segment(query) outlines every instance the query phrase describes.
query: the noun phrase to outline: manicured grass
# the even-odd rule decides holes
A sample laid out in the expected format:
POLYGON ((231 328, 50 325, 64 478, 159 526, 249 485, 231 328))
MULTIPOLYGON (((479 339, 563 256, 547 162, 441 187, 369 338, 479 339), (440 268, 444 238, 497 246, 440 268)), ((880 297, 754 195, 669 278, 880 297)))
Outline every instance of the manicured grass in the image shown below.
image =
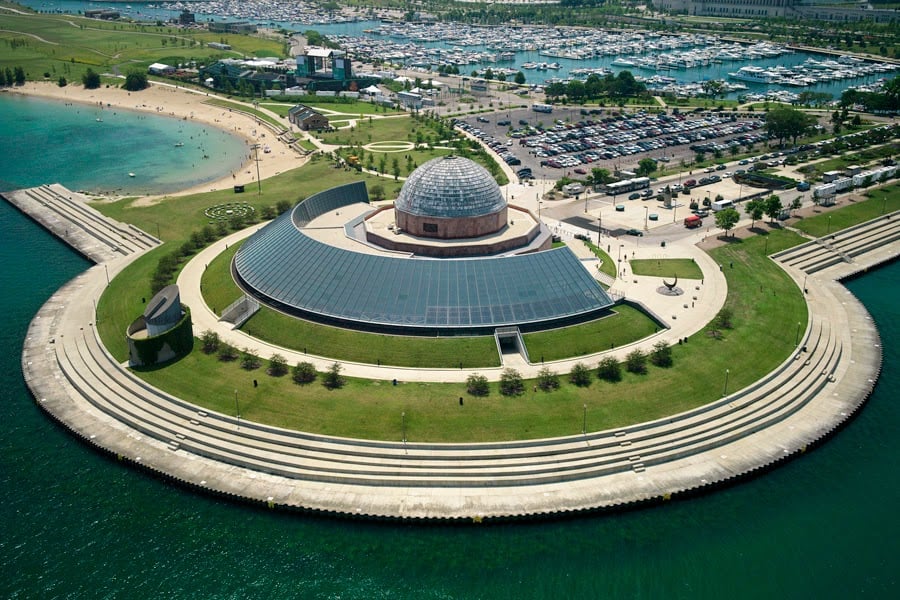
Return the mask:
POLYGON ((357 127, 330 132, 322 132, 317 136, 329 144, 350 145, 363 145, 377 141, 415 141, 415 135, 418 131, 424 136, 433 135, 433 129, 413 119, 408 115, 382 119, 366 119, 360 122, 357 127))
POLYGON ((615 307, 609 315, 588 323, 542 332, 528 333, 523 336, 531 362, 552 361, 597 353, 637 341, 657 332, 660 328, 651 318, 636 308, 623 304, 615 307))
POLYGON ((617 276, 617 268, 609 255, 594 243, 588 240, 584 240, 584 244, 601 260, 600 271, 614 278, 617 276))
POLYGON ((279 121, 251 106, 236 102, 214 98, 211 98, 205 101, 208 104, 239 111, 252 115, 267 122, 280 129, 287 129, 288 125, 287 121, 279 121))
POLYGON ((426 337, 381 335, 331 327, 287 316, 271 309, 264 307, 240 328, 249 335, 263 339, 279 346, 340 360, 409 367, 433 368, 450 367, 479 368, 498 366, 500 362, 493 336, 461 337, 426 337))
POLYGON ((167 198, 150 206, 133 207, 133 199, 125 199, 111 203, 103 203, 93 205, 102 213, 115 219, 132 223, 149 232, 155 233, 158 224, 162 240, 184 242, 192 232, 200 229, 208 223, 204 209, 219 204, 233 202, 237 199, 250 203, 259 211, 263 206, 275 206, 279 200, 287 200, 292 203, 323 190, 346 183, 363 180, 370 187, 380 183, 385 189, 387 197, 396 197, 402 184, 391 179, 358 173, 354 170, 335 169, 332 162, 322 157, 314 156, 314 160, 299 169, 294 169, 262 181, 262 194, 248 193, 236 196, 230 188, 195 195, 167 198))
MULTIPOLYGON (((798 323, 806 323, 806 306, 798 287, 764 253, 764 240, 758 236, 712 251, 713 257, 720 264, 733 263, 735 267, 724 270, 730 294, 726 305, 735 311, 735 327, 718 340, 701 333, 673 349, 675 365, 667 370, 651 367, 647 376, 625 373, 622 381, 614 384, 595 380, 590 387, 579 388, 567 383, 561 372, 562 387, 554 392, 533 391, 533 383, 528 382, 526 394, 516 398, 502 397, 492 383, 490 396, 476 399, 465 394, 464 384, 402 383, 396 387, 387 382, 348 379, 347 387, 329 392, 318 382, 305 386, 294 385, 289 377, 272 378, 260 370, 247 372, 234 363, 224 364, 195 350, 190 356, 164 368, 142 373, 141 377, 162 388, 211 409, 234 415, 234 390, 238 390, 242 418, 325 434, 369 438, 400 439, 400 414, 406 412, 407 438, 412 441, 465 442, 539 438, 580 433, 582 406, 586 406, 588 430, 606 429, 674 414, 711 401, 722 394, 725 368, 730 369, 729 391, 751 383, 783 361, 794 348, 798 323), (460 408, 457 398, 463 397, 466 404, 460 408)), ((803 242, 803 238, 786 230, 769 234, 769 251, 776 251, 803 242)))
POLYGON ((152 296, 150 286, 152 277, 160 257, 174 250, 173 244, 166 244, 149 252, 138 259, 120 274, 113 278, 97 303, 97 328, 106 348, 119 362, 128 359, 128 349, 124 334, 128 326, 142 314, 152 296))
POLYGON ((871 190, 865 193, 870 197, 863 201, 849 202, 844 200, 846 206, 803 219, 792 225, 798 229, 814 237, 821 237, 848 227, 874 219, 880 216, 900 209, 900 184, 892 184, 881 188, 871 190))
POLYGON ((703 274, 697 263, 690 259, 634 259, 628 262, 634 275, 643 276, 666 277, 670 278, 675 277, 683 279, 703 279, 703 274))
POLYGON ((188 31, 173 27, 126 23, 121 21, 109 22, 72 15, 34 14, 21 15, 0 10, 0 40, 18 40, 16 50, 0 53, 0 68, 23 67, 30 80, 42 80, 44 73, 49 73, 52 81, 63 75, 70 83, 79 82, 88 67, 97 72, 106 72, 118 67, 122 74, 133 68, 146 71, 146 67, 153 62, 186 62, 193 59, 206 59, 223 56, 233 57, 241 54, 281 56, 283 48, 279 42, 243 35, 227 35, 228 43, 233 46, 233 51, 226 53, 205 46, 207 41, 220 41, 221 35, 188 31))
POLYGON ((234 255, 243 244, 243 241, 229 247, 215 258, 206 268, 201 279, 201 289, 205 303, 219 316, 225 308, 229 306, 243 295, 241 291, 232 278, 230 267, 234 255))

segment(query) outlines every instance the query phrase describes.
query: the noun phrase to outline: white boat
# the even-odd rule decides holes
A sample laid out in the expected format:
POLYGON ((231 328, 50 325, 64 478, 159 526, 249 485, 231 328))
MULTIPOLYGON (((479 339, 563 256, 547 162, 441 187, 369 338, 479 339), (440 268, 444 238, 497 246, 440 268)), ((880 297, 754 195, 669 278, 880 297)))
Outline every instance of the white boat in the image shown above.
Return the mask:
POLYGON ((176 147, 183 147, 184 145, 184 143, 182 142, 178 142, 173 145, 176 147))
POLYGON ((618 58, 609 63, 614 66, 629 67, 635 67, 638 65, 633 61, 628 59, 622 58, 618 58))
POLYGON ((135 173, 131 172, 129 172, 128 175, 129 177, 133 178, 135 177, 135 173))
POLYGON ((729 73, 730 78, 757 83, 771 83, 775 78, 775 76, 759 66, 749 66, 742 67, 736 72, 729 73))

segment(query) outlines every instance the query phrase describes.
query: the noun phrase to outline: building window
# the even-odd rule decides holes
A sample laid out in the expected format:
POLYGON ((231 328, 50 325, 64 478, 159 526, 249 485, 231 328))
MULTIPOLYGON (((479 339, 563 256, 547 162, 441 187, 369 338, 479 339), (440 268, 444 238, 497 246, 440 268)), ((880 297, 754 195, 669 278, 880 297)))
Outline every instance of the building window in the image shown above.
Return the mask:
POLYGON ((423 223, 423 231, 427 233, 436 233, 438 232, 438 228, 437 224, 433 223, 423 223))

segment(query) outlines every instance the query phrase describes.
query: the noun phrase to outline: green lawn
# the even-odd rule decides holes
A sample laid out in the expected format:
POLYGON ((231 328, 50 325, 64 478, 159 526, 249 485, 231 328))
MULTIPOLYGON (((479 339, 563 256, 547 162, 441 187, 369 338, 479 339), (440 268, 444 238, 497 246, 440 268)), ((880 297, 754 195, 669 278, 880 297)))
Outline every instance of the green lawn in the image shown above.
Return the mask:
POLYGON ((583 240, 584 243, 601 262, 600 271, 614 278, 617 276, 617 270, 615 265, 610 256, 598 246, 589 240, 583 240))
POLYGON ((531 362, 551 361, 597 353, 637 341, 657 332, 660 328, 651 318, 636 308, 624 304, 615 307, 610 315, 588 323, 541 332, 529 333, 523 336, 531 362))
POLYGON ((900 210, 900 184, 891 184, 882 188, 870 190, 865 194, 870 197, 863 201, 852 202, 843 200, 845 206, 802 219, 792 226, 814 237, 821 237, 848 227, 874 219, 884 214, 900 210))
POLYGON ((132 68, 143 70, 153 62, 177 63, 197 59, 240 56, 240 54, 281 56, 283 49, 279 42, 245 35, 224 35, 233 47, 233 52, 224 52, 206 47, 207 41, 220 41, 221 35, 181 30, 175 27, 134 24, 119 21, 111 22, 71 15, 35 14, 21 15, 0 10, 0 42, 6 49, 0 55, 0 68, 23 67, 30 80, 43 80, 43 73, 49 73, 52 81, 64 76, 71 82, 79 82, 87 67, 99 72, 111 71, 117 67, 123 73, 132 68), (16 46, 6 45, 16 39, 16 46))
POLYGON ((665 277, 669 278, 676 277, 683 279, 702 279, 703 275, 701 270, 697 264, 691 259, 634 259, 628 262, 634 275, 643 276, 665 277))
POLYGON ((376 184, 384 186, 388 198, 396 197, 402 184, 391 179, 358 173, 354 170, 336 169, 331 162, 322 157, 315 157, 301 169, 294 169, 262 181, 262 194, 246 193, 237 198, 230 188, 193 195, 168 198, 150 206, 133 207, 133 198, 120 200, 116 202, 95 204, 95 208, 104 214, 115 219, 131 223, 154 234, 158 224, 161 238, 165 240, 182 242, 188 238, 192 232, 200 229, 208 223, 203 210, 218 204, 233 202, 237 199, 250 203, 259 211, 264 206, 275 206, 279 200, 287 200, 292 203, 323 190, 346 183, 363 180, 369 188, 376 184))
MULTIPOLYGON (((463 384, 403 383, 399 385, 349 378, 346 388, 328 392, 317 382, 304 387, 293 384, 288 377, 272 378, 260 370, 247 372, 234 363, 224 364, 195 350, 190 356, 164 368, 140 374, 150 382, 208 408, 234 415, 234 390, 238 390, 243 418, 326 434, 389 439, 399 439, 400 413, 406 413, 408 439, 415 441, 462 442, 536 438, 579 433, 583 405, 587 406, 587 425, 590 430, 605 429, 662 417, 706 403, 721 395, 725 368, 730 369, 729 389, 739 389, 762 376, 786 358, 794 348, 798 323, 806 323, 806 304, 795 284, 771 261, 764 256, 765 239, 756 236, 712 251, 713 257, 720 264, 733 263, 734 267, 725 270, 729 292, 727 304, 735 313, 735 327, 716 340, 702 332, 673 349, 675 365, 667 370, 651 367, 647 375, 625 374, 621 382, 613 384, 597 380, 588 388, 577 388, 564 381, 560 389, 551 393, 529 391, 518 398, 503 398, 493 384, 488 398, 474 398, 465 394, 463 384), (465 406, 459 407, 458 398, 465 397, 465 406)), ((770 253, 802 242, 803 238, 788 231, 776 231, 767 236, 770 253)))

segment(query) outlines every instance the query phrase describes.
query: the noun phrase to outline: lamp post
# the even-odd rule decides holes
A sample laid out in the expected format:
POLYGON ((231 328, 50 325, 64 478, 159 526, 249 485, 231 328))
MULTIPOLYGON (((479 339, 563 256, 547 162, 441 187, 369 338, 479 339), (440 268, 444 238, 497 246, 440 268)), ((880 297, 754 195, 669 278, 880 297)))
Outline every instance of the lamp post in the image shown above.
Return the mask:
POLYGON ((240 415, 238 396, 238 392, 236 388, 234 391, 234 395, 236 410, 237 425, 239 429, 240 415))
POLYGON ((602 217, 598 212, 598 240, 597 244, 599 248, 601 243, 602 227, 602 217))
POLYGON ((259 159, 258 155, 260 144, 251 144, 251 149, 255 150, 255 158, 257 174, 258 191, 258 195, 262 194, 261 193, 261 184, 259 166, 259 159))
POLYGON ((828 215, 827 225, 827 229, 826 234, 829 234, 830 232, 830 227, 832 215, 828 215))
POLYGON ((539 200, 538 203, 538 211, 539 223, 542 223, 541 211, 542 205, 542 200, 539 200))
POLYGON ((799 339, 801 326, 801 322, 797 322, 797 328, 795 340, 795 346, 799 344, 799 339))
POLYGON ((584 404, 583 407, 583 420, 582 435, 586 434, 586 404, 584 404))
POLYGON ((402 427, 402 443, 406 443, 407 439, 406 434, 405 415, 405 411, 401 413, 402 427))
POLYGON ((648 231, 648 214, 649 208, 646 206, 644 206, 645 212, 645 216, 644 231, 648 231))
POLYGON ((107 285, 111 284, 110 283, 110 279, 108 269, 108 265, 106 264, 104 264, 105 272, 106 273, 107 285))
POLYGON ((728 383, 729 369, 725 369, 725 378, 723 392, 723 396, 727 396, 727 387, 728 383))
POLYGON ((619 246, 618 255, 618 262, 620 265, 621 261, 621 254, 624 244, 620 244, 619 246))

